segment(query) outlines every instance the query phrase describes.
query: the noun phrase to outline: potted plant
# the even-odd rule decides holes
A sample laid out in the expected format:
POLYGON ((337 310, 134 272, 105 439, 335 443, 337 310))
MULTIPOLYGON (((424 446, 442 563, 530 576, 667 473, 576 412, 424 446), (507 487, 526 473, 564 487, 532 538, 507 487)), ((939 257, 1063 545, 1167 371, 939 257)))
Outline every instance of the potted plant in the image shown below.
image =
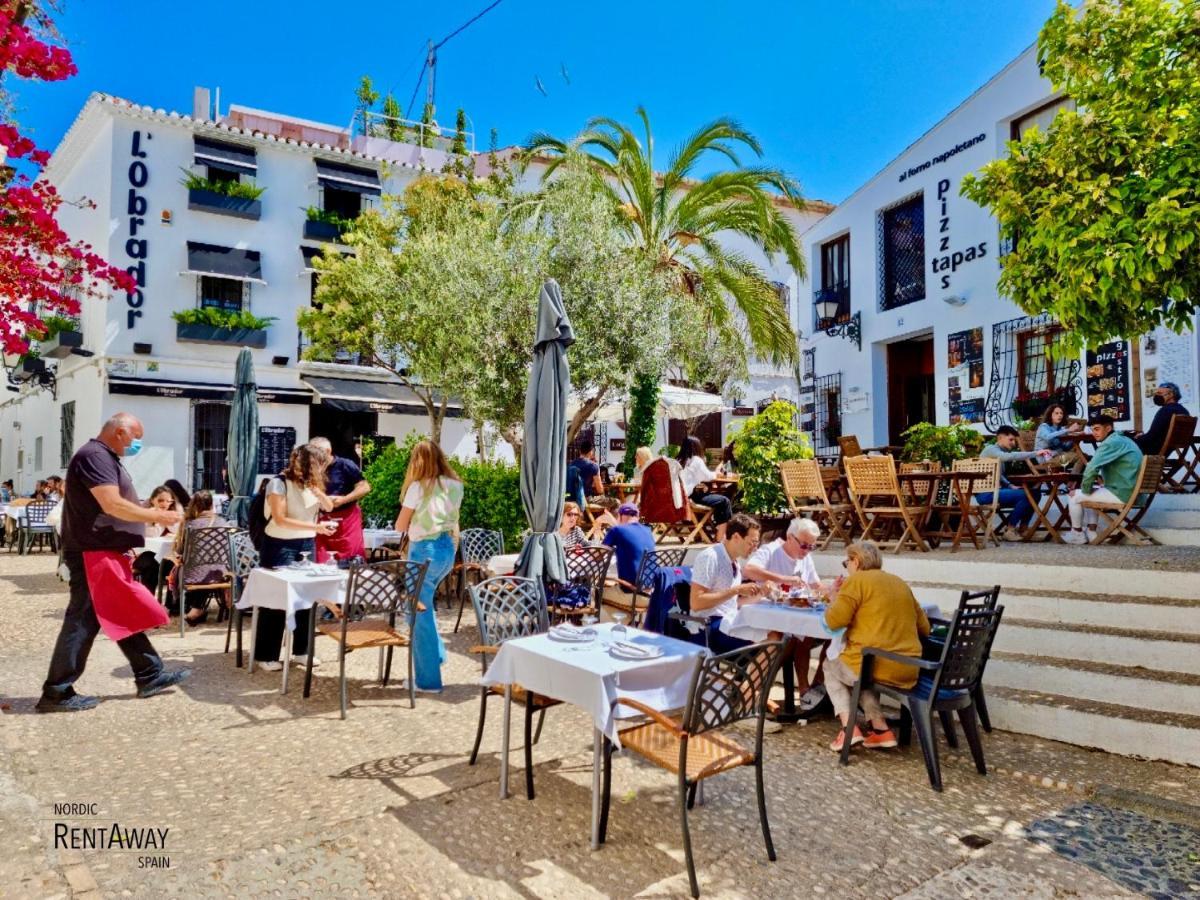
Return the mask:
POLYGON ((262 349, 266 346, 266 329, 275 321, 274 317, 257 317, 245 311, 232 312, 211 308, 196 308, 174 312, 171 317, 177 322, 177 340, 184 342, 231 344, 262 349))
POLYGON ((72 350, 83 346, 83 336, 79 328, 78 320, 72 317, 57 315, 50 315, 43 320, 44 328, 40 333, 39 342, 40 342, 39 355, 48 358, 61 359, 71 354, 72 350))
POLYGON ((785 528, 791 515, 779 473, 778 462, 793 459, 812 459, 813 451, 807 438, 796 425, 797 408, 787 401, 774 401, 758 414, 748 419, 734 439, 734 459, 740 478, 740 500, 744 510, 760 518, 764 534, 785 528))
POLYGON ((942 426, 927 422, 921 422, 904 431, 901 436, 905 440, 900 458, 907 462, 936 462, 948 469, 955 460, 977 456, 984 444, 984 436, 966 423, 942 426))
POLYGON ((307 239, 336 242, 340 240, 344 232, 353 226, 354 220, 345 217, 333 212, 310 206, 306 208, 306 221, 304 226, 303 237, 307 239))
POLYGON ((182 182, 188 189, 188 209, 209 212, 253 220, 261 218, 262 205, 259 199, 266 189, 251 184, 233 180, 216 180, 197 175, 185 169, 182 182))

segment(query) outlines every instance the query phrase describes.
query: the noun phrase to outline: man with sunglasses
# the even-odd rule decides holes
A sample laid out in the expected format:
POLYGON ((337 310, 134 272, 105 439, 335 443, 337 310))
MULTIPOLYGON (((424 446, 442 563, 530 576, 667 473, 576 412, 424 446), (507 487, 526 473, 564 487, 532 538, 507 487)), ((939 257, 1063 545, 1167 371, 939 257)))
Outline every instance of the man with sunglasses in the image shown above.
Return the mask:
MULTIPOLYGON (((804 585, 823 593, 822 585, 810 554, 820 538, 820 529, 816 522, 807 518, 794 518, 790 524, 784 537, 760 546, 747 560, 744 566, 744 577, 755 582, 797 586, 804 585)), ((796 683, 801 693, 799 706, 801 715, 808 716, 814 713, 827 697, 823 682, 823 669, 828 642, 808 637, 797 639, 792 660, 796 675, 796 683), (812 649, 818 646, 820 650, 817 671, 810 682, 809 674, 812 649)))

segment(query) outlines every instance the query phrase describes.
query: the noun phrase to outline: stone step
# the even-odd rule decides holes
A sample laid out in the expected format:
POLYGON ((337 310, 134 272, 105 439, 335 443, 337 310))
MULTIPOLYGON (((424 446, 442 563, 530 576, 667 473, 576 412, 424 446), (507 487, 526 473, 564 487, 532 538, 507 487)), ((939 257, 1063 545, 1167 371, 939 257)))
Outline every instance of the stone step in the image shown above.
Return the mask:
POLYGON ((994 650, 1053 658, 1074 659, 1195 675, 1200 675, 1200 636, 1164 632, 1094 626, 1076 626, 1005 617, 995 637, 994 650))
POLYGON ((994 728, 1028 734, 1126 755, 1200 767, 1200 716, 1149 710, 1136 706, 1091 701, 1043 692, 992 686, 986 692, 988 708, 994 728))
POLYGON ((1196 509, 1160 509, 1156 501, 1143 519, 1143 524, 1153 528, 1200 528, 1200 503, 1196 509))
POLYGON ((1104 663, 999 651, 993 651, 986 670, 986 684, 1031 691, 1053 690, 1057 694, 1079 699, 1151 709, 1163 712, 1200 716, 1200 676, 1104 663))
MULTIPOLYGON (((1124 628, 1132 624, 1143 630, 1200 635, 1200 603, 1171 598, 1159 598, 1081 593, 1062 591, 1046 594, 1039 592, 1001 588, 1000 599, 1008 617, 1047 623, 1124 628)), ((911 583, 914 593, 923 604, 935 602, 947 617, 957 608, 962 590, 959 586, 911 583)))
POLYGON ((1195 525, 1175 527, 1164 527, 1157 525, 1148 525, 1145 529, 1158 543, 1164 546, 1177 546, 1196 547, 1200 546, 1200 528, 1195 525))

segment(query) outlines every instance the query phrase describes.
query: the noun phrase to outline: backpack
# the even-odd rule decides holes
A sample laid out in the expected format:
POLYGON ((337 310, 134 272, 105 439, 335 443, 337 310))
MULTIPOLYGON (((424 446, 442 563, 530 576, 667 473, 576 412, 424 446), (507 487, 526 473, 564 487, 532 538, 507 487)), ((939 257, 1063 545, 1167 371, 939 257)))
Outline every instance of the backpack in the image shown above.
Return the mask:
POLYGON ((266 506, 266 489, 271 479, 267 478, 261 482, 258 490, 249 505, 247 530, 250 536, 251 541, 256 550, 261 550, 269 513, 266 506))

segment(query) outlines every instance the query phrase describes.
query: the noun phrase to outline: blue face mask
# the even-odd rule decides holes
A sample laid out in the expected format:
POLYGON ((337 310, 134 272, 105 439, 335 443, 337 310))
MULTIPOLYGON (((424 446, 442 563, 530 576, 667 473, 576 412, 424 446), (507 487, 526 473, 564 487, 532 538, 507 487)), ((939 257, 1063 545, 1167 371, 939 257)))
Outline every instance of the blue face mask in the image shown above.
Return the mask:
POLYGON ((130 445, 124 449, 123 454, 124 457, 132 457, 137 455, 141 450, 143 445, 141 439, 134 438, 130 445))

